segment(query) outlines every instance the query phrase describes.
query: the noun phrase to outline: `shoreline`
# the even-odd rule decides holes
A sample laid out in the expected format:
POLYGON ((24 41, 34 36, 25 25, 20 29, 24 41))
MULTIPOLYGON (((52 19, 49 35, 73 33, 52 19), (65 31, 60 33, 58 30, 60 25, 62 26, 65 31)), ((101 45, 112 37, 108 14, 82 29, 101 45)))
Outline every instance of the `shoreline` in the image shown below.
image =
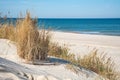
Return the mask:
POLYGON ((97 32, 93 31, 79 31, 81 32, 75 31, 68 31, 56 30, 52 30, 52 32, 58 32, 69 33, 82 34, 90 35, 94 35, 107 36, 111 36, 120 37, 120 34, 116 35, 112 34, 104 34, 103 32, 103 34, 99 32, 95 31, 97 32))

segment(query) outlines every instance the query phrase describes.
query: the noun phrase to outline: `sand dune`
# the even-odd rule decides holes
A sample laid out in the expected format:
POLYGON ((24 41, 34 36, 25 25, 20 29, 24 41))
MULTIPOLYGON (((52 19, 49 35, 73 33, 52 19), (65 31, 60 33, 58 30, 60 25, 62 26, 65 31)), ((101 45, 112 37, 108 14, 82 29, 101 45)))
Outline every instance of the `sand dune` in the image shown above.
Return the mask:
POLYGON ((78 69, 79 71, 79 75, 67 69, 66 69, 65 65, 68 63, 66 61, 56 58, 49 57, 50 61, 57 62, 60 64, 56 65, 34 65, 23 63, 23 59, 22 61, 17 55, 16 52, 16 48, 15 44, 11 43, 11 41, 3 39, 0 39, 0 54, 1 52, 0 57, 0 80, 4 80, 8 79, 15 80, 95 80, 97 77, 99 80, 100 76, 93 72, 85 69, 84 68, 80 68, 78 69), (5 76, 6 75, 8 76, 5 76))

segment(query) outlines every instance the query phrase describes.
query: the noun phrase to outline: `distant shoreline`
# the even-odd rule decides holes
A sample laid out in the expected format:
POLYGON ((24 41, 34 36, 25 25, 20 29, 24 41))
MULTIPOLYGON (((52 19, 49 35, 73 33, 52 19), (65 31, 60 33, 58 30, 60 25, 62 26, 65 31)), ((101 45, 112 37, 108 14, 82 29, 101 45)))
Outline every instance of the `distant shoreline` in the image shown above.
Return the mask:
POLYGON ((103 34, 99 32, 86 32, 88 31, 84 32, 80 32, 68 31, 55 30, 51 30, 54 32, 58 32, 69 33, 82 34, 91 35, 95 35, 108 36, 113 36, 120 37, 120 33, 119 35, 116 35, 112 34, 114 35, 107 34, 103 34))

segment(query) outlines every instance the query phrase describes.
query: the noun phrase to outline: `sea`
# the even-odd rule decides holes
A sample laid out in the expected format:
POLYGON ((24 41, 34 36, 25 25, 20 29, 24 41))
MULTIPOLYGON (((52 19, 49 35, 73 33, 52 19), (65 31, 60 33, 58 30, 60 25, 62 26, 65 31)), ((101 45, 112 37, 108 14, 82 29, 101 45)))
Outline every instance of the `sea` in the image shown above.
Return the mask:
MULTIPOLYGON (((80 18, 38 18, 38 24, 37 22, 38 28, 39 28, 43 27, 47 29, 51 29, 56 31, 69 32, 84 34, 103 35, 109 35, 116 36, 120 36, 120 18, 82 18, 84 19, 80 18)), ((11 21, 14 22, 18 19, 14 18, 8 18, 7 21, 11 21)), ((5 21, 1 21, 0 23, 3 22, 5 21)))

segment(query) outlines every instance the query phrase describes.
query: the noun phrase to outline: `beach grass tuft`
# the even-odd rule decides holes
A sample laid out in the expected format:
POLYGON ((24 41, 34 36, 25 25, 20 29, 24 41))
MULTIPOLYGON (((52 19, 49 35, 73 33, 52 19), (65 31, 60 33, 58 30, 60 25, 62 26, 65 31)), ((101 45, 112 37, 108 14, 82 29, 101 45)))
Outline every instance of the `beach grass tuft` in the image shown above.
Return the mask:
POLYGON ((85 68, 93 71, 97 73, 98 74, 102 75, 104 77, 109 79, 110 80, 118 80, 118 78, 119 76, 115 70, 115 65, 113 61, 112 61, 110 57, 108 57, 107 59, 106 54, 104 54, 98 55, 97 50, 93 50, 90 54, 86 55, 82 58, 81 59, 79 58, 77 59, 77 63, 81 66, 85 68))
POLYGON ((17 36, 16 37, 17 47, 18 55, 22 58, 29 61, 42 60, 46 60, 47 58, 49 46, 50 38, 49 31, 44 30, 46 29, 41 29, 39 32, 37 28, 36 20, 32 20, 30 16, 30 13, 27 13, 27 17, 26 15, 25 19, 18 21, 16 27, 16 32, 17 36))
POLYGON ((68 49, 69 48, 65 47, 65 45, 63 46, 61 46, 57 43, 50 43, 50 44, 49 48, 50 46, 49 51, 49 55, 52 56, 53 56, 61 58, 65 58, 66 59, 68 55, 68 49))
MULTIPOLYGON (((79 57, 77 59, 73 58, 75 59, 72 58, 72 60, 70 60, 73 65, 76 65, 80 67, 83 67, 96 73, 102 76, 106 79, 113 80, 119 80, 120 78, 120 76, 119 71, 118 73, 115 69, 115 65, 113 61, 112 61, 110 57, 106 57, 106 54, 104 54, 98 55, 97 50, 93 50, 92 52, 87 55, 86 54, 83 58, 79 57)), ((73 68, 68 68, 71 69, 75 69, 73 68)), ((69 58, 71 58, 70 56, 69 58)))
POLYGON ((30 17, 30 13, 28 12, 27 11, 26 17, 23 19, 21 19, 17 20, 16 25, 13 26, 13 24, 9 24, 5 23, 6 24, 1 25, 0 30, 0 38, 7 39, 12 40, 10 41, 15 41, 17 45, 17 53, 19 56, 20 57, 26 60, 27 61, 42 60, 46 60, 47 58, 48 53, 49 49, 50 38, 50 34, 49 30, 41 29, 38 31, 37 26, 37 19, 33 19, 30 17))
POLYGON ((11 24, 3 24, 2 26, 1 24, 0 31, 0 38, 7 39, 14 41, 15 39, 14 34, 15 36, 15 29, 13 25, 11 24))

